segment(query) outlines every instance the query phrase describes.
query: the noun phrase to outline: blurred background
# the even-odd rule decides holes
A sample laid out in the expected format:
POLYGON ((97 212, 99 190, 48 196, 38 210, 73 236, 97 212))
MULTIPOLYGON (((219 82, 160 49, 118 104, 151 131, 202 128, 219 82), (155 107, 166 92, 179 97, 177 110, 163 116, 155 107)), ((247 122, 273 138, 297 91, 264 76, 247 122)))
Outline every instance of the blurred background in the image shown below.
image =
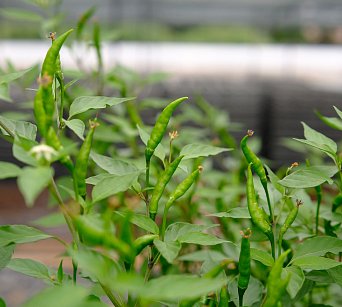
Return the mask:
MULTIPOLYGON (((288 138, 303 136, 301 120, 335 140, 339 140, 338 131, 326 127, 314 113, 315 109, 327 116, 335 116, 332 105, 342 108, 342 1, 337 0, 117 0, 0 0, 0 74, 27 68, 41 63, 51 42, 47 38, 49 32, 62 33, 70 28, 75 28, 85 12, 91 12, 91 27, 97 23, 101 26, 103 65, 106 72, 119 64, 129 68, 144 76, 158 72, 164 72, 169 76, 148 87, 141 95, 171 99, 187 95, 193 100, 200 96, 213 106, 228 113, 232 135, 240 139, 247 129, 254 129, 260 141, 260 154, 273 162, 272 166, 288 165, 302 158, 288 138)), ((2 181, 0 188, 0 224, 21 223, 44 214, 47 195, 43 194, 34 208, 27 211, 13 181, 2 181)), ((94 48, 89 48, 93 33, 87 28, 81 41, 77 41, 62 50, 62 63, 66 71, 78 68, 78 58, 86 59, 83 64, 89 69, 96 68, 96 56, 94 48)), ((27 296, 37 292, 42 285, 36 284, 30 279, 21 279, 22 288, 18 290, 16 273, 0 274, 0 296, 11 297, 7 300, 15 306, 27 296)), ((32 103, 32 92, 29 88, 23 96, 16 86, 7 87, 0 84, 1 115, 16 116, 13 111, 18 108, 18 102, 32 103)), ((44 241, 45 248, 32 246, 15 251, 20 255, 48 261, 48 255, 56 253, 55 246, 44 241)), ((10 145, 0 138, 0 161, 13 161, 10 145)), ((38 75, 38 67, 31 80, 35 80, 38 75)), ((23 88, 28 88, 28 84, 22 83, 23 88)))
MULTIPOLYGON (((261 152, 265 158, 276 160, 280 164, 289 163, 297 158, 297 154, 281 146, 283 137, 301 137, 302 131, 301 120, 318 129, 326 129, 313 113, 314 108, 328 116, 334 113, 332 105, 341 106, 342 72, 342 22, 342 2, 338 0, 253 0, 208 0, 95 0, 1 0, 0 5, 0 65, 4 70, 8 63, 14 63, 19 68, 26 68, 40 62, 49 43, 46 35, 51 31, 61 33, 70 28, 75 28, 80 17, 90 8, 96 9, 91 21, 100 23, 103 46, 104 67, 108 70, 118 64, 131 68, 140 73, 147 74, 158 71, 168 73, 170 77, 153 88, 153 96, 170 97, 201 95, 210 103, 228 112, 232 121, 243 124, 243 130, 235 132, 239 138, 247 128, 254 129, 261 140, 261 152)), ((95 54, 78 44, 73 52, 87 59, 87 65, 94 66, 96 62, 95 54)), ((63 63, 66 68, 77 68, 75 58, 64 50, 63 63)), ((336 139, 337 134, 327 130, 328 135, 336 139)), ((7 154, 1 153, 1 159, 6 158, 7 154)))

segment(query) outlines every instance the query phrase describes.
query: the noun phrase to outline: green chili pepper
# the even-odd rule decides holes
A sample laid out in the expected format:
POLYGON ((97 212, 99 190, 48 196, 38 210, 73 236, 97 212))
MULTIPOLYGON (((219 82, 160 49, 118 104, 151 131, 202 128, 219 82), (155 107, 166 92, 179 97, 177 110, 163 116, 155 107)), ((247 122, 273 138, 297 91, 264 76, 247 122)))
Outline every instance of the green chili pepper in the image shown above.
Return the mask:
POLYGON ((158 208, 158 204, 161 197, 167 184, 170 180, 184 156, 180 156, 176 159, 170 164, 167 167, 163 173, 159 178, 153 191, 150 203, 149 204, 149 213, 150 217, 154 220, 157 213, 158 208))
POLYGON ((251 230, 248 228, 245 232, 241 232, 242 236, 240 253, 239 260, 239 276, 238 283, 239 303, 239 307, 243 306, 243 297, 249 283, 251 273, 250 264, 251 260, 250 255, 250 243, 249 239, 251 235, 251 230))
POLYGON ((35 96, 34 101, 34 115, 38 130, 42 137, 45 137, 47 132, 47 120, 45 111, 44 107, 43 96, 43 89, 39 88, 35 96))
POLYGON ((229 305, 229 301, 230 299, 227 287, 227 285, 225 285, 221 288, 219 296, 219 302, 217 306, 220 307, 227 307, 229 305))
POLYGON ((91 150, 94 132, 95 132, 95 128, 99 125, 96 121, 90 121, 90 129, 81 147, 76 160, 75 167, 75 178, 77 182, 78 192, 78 194, 84 198, 86 195, 86 183, 85 181, 87 173, 89 156, 91 150))
POLYGON ((286 279, 281 279, 281 275, 283 267, 283 264, 286 258, 290 251, 290 250, 285 251, 287 252, 282 253, 279 257, 275 262, 268 277, 267 282, 267 294, 265 302, 262 306, 265 307, 271 307, 280 306, 281 299, 286 290, 288 284, 290 279, 290 275, 287 276, 286 279))
POLYGON ((252 166, 253 170, 258 176, 259 177, 266 194, 269 210, 273 221, 273 213, 272 208, 270 202, 268 189, 267 184, 267 176, 263 165, 259 158, 258 158, 252 150, 248 147, 247 142, 248 138, 252 136, 255 132, 251 130, 248 130, 246 135, 241 141, 240 145, 243 153, 248 163, 253 163, 252 166))
POLYGON ((233 263, 233 260, 231 259, 226 259, 222 261, 217 265, 203 275, 204 278, 214 278, 218 276, 225 268, 225 267, 231 263, 233 263))
POLYGON ((88 20, 92 17, 96 10, 96 8, 95 7, 91 7, 91 8, 84 12, 78 21, 76 31, 76 37, 79 41, 80 40, 83 30, 88 20))
POLYGON ((115 237, 114 235, 107 231, 97 223, 92 221, 88 216, 78 216, 73 218, 76 228, 83 242, 90 245, 100 245, 115 249, 121 253, 126 256, 130 256, 132 251, 129 245, 115 237))
POLYGON ((158 235, 152 234, 146 234, 148 235, 144 235, 136 239, 133 243, 133 245, 135 252, 136 255, 140 254, 143 249, 149 245, 151 245, 153 244, 153 240, 159 237, 158 235))
POLYGON ((272 233, 272 229, 270 224, 265 215, 263 208, 259 207, 258 203, 257 202, 256 194, 253 181, 253 177, 251 169, 251 164, 248 165, 247 172, 247 195, 248 209, 251 216, 253 222, 261 231, 267 235, 269 235, 272 233))
POLYGON ((152 130, 149 140, 148 140, 145 152, 146 161, 150 160, 157 146, 158 146, 162 139, 164 135, 167 128, 167 126, 172 115, 177 106, 184 101, 188 99, 188 97, 182 97, 172 102, 166 107, 164 109, 159 116, 152 130))
POLYGON ((67 38, 71 33, 74 29, 71 29, 58 37, 58 38, 54 40, 52 45, 48 51, 42 66, 42 71, 41 75, 44 76, 45 74, 51 77, 53 77, 56 71, 56 61, 59 54, 61 48, 67 38))
POLYGON ((203 169, 203 167, 202 166, 198 166, 198 168, 194 171, 185 179, 178 185, 174 191, 170 196, 169 199, 166 204, 164 210, 162 228, 162 239, 163 237, 165 232, 166 226, 166 219, 168 211, 175 201, 181 197, 187 192, 194 182, 198 179, 199 175, 203 169))

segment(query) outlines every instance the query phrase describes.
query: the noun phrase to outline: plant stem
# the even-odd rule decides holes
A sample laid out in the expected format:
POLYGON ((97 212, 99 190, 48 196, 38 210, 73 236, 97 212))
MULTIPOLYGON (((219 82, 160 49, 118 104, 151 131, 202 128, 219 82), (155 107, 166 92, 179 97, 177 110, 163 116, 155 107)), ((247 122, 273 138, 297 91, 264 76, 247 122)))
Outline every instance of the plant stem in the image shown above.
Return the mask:
POLYGON ((146 215, 149 216, 149 189, 148 191, 149 187, 150 171, 150 159, 146 159, 146 180, 145 178, 146 186, 145 196, 146 210, 146 215))
POLYGON ((104 284, 100 283, 101 286, 104 291, 111 302, 112 302, 113 306, 118 307, 124 307, 125 305, 124 303, 119 301, 114 295, 110 289, 106 286, 104 284))
POLYGON ((319 216, 320 208, 322 197, 322 191, 321 186, 316 186, 318 187, 315 187, 317 197, 317 201, 316 218, 316 226, 315 231, 316 235, 318 235, 319 221, 319 216))

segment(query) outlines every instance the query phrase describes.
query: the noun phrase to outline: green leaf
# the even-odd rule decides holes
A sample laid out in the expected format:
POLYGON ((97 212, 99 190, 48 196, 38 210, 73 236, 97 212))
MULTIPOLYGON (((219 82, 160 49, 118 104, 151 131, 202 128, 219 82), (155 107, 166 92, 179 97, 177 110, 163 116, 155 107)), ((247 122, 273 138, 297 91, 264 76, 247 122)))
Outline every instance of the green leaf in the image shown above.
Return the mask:
MULTIPOLYGON (((6 125, 6 126, 12 133, 24 138, 31 140, 35 140, 37 132, 37 127, 33 124, 29 122, 16 120, 8 119, 2 116, 0 116, 0 121, 6 125)), ((0 129, 1 133, 8 136, 9 135, 6 131, 1 128, 0 129)))
POLYGON ((327 271, 330 276, 338 285, 342 287, 342 266, 339 266, 332 269, 330 269, 327 271))
POLYGON ((336 254, 342 251, 342 240, 333 237, 327 236, 323 236, 321 237, 317 237, 311 238, 306 240, 298 246, 294 253, 293 258, 291 262, 302 257, 311 256, 322 256, 329 252, 336 254))
POLYGON ((168 226, 165 235, 165 241, 177 241, 179 237, 191 232, 201 232, 217 226, 219 225, 205 225, 193 224, 181 222, 177 222, 168 226))
POLYGON ((226 278, 219 278, 213 279, 201 278, 191 275, 166 275, 149 281, 146 287, 143 292, 140 296, 146 298, 154 300, 165 300, 173 302, 178 302, 179 300, 194 299, 201 296, 217 290, 221 288, 226 282, 226 278))
POLYGON ((13 254, 15 248, 15 244, 11 244, 9 245, 0 247, 0 271, 7 266, 7 265, 10 261, 13 254))
POLYGON ((0 297, 0 307, 6 307, 6 304, 4 300, 0 297))
MULTIPOLYGON (((161 143, 159 143, 154 152, 154 156, 155 156, 161 160, 164 164, 165 155, 166 157, 166 151, 164 147, 161 143)), ((143 128, 141 128, 138 124, 137 126, 140 137, 142 141, 146 146, 150 136, 143 128)))
POLYGON ((92 151, 90 155, 93 161, 101 168, 106 171, 110 174, 121 176, 126 174, 128 173, 132 173, 138 171, 138 169, 135 165, 118 159, 114 159, 109 157, 98 154, 92 151))
POLYGON ((177 242, 178 241, 164 242, 158 239, 155 239, 153 243, 164 258, 171 264, 172 264, 174 260, 178 255, 181 248, 181 243, 177 242))
POLYGON ((341 119, 342 119, 342 111, 337 108, 338 107, 333 106, 336 112, 341 119))
POLYGON ((2 9, 0 11, 0 15, 4 16, 5 17, 13 19, 18 20, 33 22, 41 22, 43 17, 32 11, 19 9, 15 8, 11 8, 7 7, 8 8, 2 9))
POLYGON ((127 191, 138 177, 141 172, 133 172, 120 176, 116 175, 112 175, 109 177, 103 179, 98 183, 94 186, 92 193, 93 202, 97 202, 110 196, 117 194, 117 193, 127 191))
POLYGON ((336 166, 310 166, 305 168, 300 169, 290 174, 278 182, 280 184, 286 187, 293 188, 305 188, 314 187, 318 186, 327 181, 330 184, 334 183, 331 178, 336 174, 338 170, 336 166))
POLYGON ((0 100, 2 100, 8 102, 13 102, 11 97, 10 94, 10 89, 9 84, 5 83, 1 84, 0 85, 0 100))
POLYGON ((20 174, 21 170, 17 165, 8 162, 4 162, 0 161, 0 179, 3 179, 16 177, 20 174))
POLYGON ((341 265, 341 263, 332 259, 316 256, 303 256, 292 261, 292 264, 298 266, 303 269, 324 270, 326 270, 341 265))
POLYGON ((238 208, 234 208, 226 212, 224 212, 214 213, 207 216, 223 217, 232 218, 243 219, 247 219, 251 218, 249 213, 248 208, 244 207, 236 207, 238 208))
MULTIPOLYGON (((139 214, 133 214, 133 212, 130 216, 130 222, 135 225, 153 234, 159 234, 159 228, 155 222, 150 218, 145 215, 139 214)), ((115 213, 121 216, 125 217, 126 215, 126 213, 124 212, 120 212, 116 211, 115 213)))
POLYGON ((32 141, 24 139, 19 139, 17 136, 14 140, 14 143, 12 149, 13 156, 19 161, 32 166, 36 166, 38 165, 37 161, 29 152, 31 148, 38 144, 34 141, 32 141), (25 143, 23 143, 23 140, 25 140, 25 143), (29 144, 24 144, 27 143, 29 144))
POLYGON ((73 260, 77 262, 79 267, 81 270, 83 275, 87 276, 94 280, 97 280, 106 285, 110 284, 111 281, 116 278, 117 274, 120 272, 120 268, 118 264, 112 259, 104 255, 97 251, 89 250, 84 248, 77 251, 70 251, 72 256, 73 260))
POLYGON ((23 225, 3 225, 5 226, 0 226, 0 246, 5 246, 10 244, 13 243, 19 244, 20 243, 25 243, 34 242, 53 237, 37 229, 23 225))
POLYGON ((36 295, 24 304, 23 307, 35 307, 40 306, 59 307, 63 306, 64 307, 86 307, 86 301, 88 293, 88 290, 79 286, 76 286, 70 283, 67 283, 63 285, 56 287, 52 287, 44 290, 36 295))
POLYGON ((305 140, 301 139, 298 139, 294 138, 294 140, 298 141, 305 144, 309 145, 322 151, 325 153, 334 160, 336 155, 337 149, 337 144, 331 139, 327 137, 321 133, 311 128, 303 122, 302 122, 304 129, 304 135, 306 139, 305 140))
POLYGON ((196 261, 201 262, 209 260, 217 262, 219 262, 227 259, 227 256, 222 253, 218 251, 210 250, 201 250, 195 252, 183 255, 178 258, 178 260, 185 261, 196 261))
POLYGON ((251 248, 250 251, 251 259, 258 261, 264 264, 264 265, 272 267, 274 263, 274 260, 272 256, 268 253, 262 250, 257 249, 255 248, 251 248))
POLYGON ((7 267, 12 270, 23 274, 32 277, 40 279, 47 281, 52 282, 49 272, 48 268, 43 264, 37 261, 36 261, 29 259, 25 259, 15 258, 10 261, 10 262, 7 267))
POLYGON ((291 267, 285 267, 282 271, 282 279, 286 279, 286 278, 289 274, 291 277, 290 281, 287 286, 287 291, 292 299, 294 299, 299 291, 303 285, 305 280, 305 276, 302 270, 298 267, 294 266, 289 266, 291 267))
POLYGON ((182 148, 180 155, 184 155, 185 156, 183 160, 195 158, 199 157, 210 156, 216 155, 221 153, 233 150, 232 148, 226 148, 216 147, 211 145, 199 144, 189 144, 182 148))
POLYGON ((31 222, 33 224, 37 226, 44 227, 48 227, 46 228, 53 227, 58 227, 64 225, 65 225, 65 220, 63 214, 59 212, 56 212, 49 214, 35 220, 31 222))
POLYGON ((106 96, 80 96, 75 99, 72 103, 70 107, 70 109, 69 118, 70 118, 76 115, 87 111, 91 109, 102 109, 107 107, 108 106, 110 107, 135 99, 134 97, 126 98, 104 97, 106 96))
POLYGON ((315 112, 317 116, 318 116, 320 120, 330 127, 334 129, 341 130, 342 130, 342 120, 338 118, 334 117, 329 117, 323 116, 320 112, 316 111, 315 112))
POLYGON ((73 119, 69 120, 64 120, 65 125, 69 128, 82 140, 84 140, 84 136, 85 126, 84 122, 78 119, 73 119))
POLYGON ((25 70, 14 72, 8 74, 0 75, 0 85, 6 83, 6 84, 16 80, 20 78, 26 74, 28 72, 32 70, 32 69, 36 67, 34 66, 25 70))
POLYGON ((35 168, 31 167, 23 167, 22 171, 18 177, 18 185, 19 189, 24 197, 27 206, 31 207, 36 199, 39 195, 48 185, 53 175, 53 169, 49 167, 39 167, 35 168))
POLYGON ((177 240, 182 243, 188 243, 202 245, 215 245, 225 243, 228 241, 218 238, 213 235, 200 232, 190 232, 178 237, 177 240))

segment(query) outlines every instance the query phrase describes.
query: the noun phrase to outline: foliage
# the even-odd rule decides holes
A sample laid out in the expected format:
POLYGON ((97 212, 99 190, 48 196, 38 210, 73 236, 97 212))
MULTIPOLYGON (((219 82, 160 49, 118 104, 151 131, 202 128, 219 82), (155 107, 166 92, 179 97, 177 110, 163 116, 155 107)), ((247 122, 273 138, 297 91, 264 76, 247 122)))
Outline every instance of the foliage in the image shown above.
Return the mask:
MULTIPOLYGON (((63 70, 63 60, 59 56, 59 48, 66 48, 64 40, 72 32, 62 35, 49 34, 53 42, 47 53, 39 79, 27 110, 34 118, 18 112, 15 119, 3 113, 0 117, 0 136, 12 144, 14 157, 25 166, 0 161, 0 179, 17 178, 18 186, 28 206, 33 206, 41 191, 48 189, 60 212, 34 222, 39 227, 64 223, 71 233, 72 242, 67 242, 56 236, 26 225, 0 225, 0 269, 7 268, 46 282, 48 288, 27 301, 26 306, 105 306, 109 299, 114 306, 276 306, 341 305, 341 299, 335 295, 336 285, 341 286, 342 273, 340 261, 342 251, 341 228, 342 180, 340 148, 333 140, 303 123, 305 139, 297 139, 300 145, 315 148, 317 154, 327 158, 319 165, 293 163, 284 173, 274 171, 262 162, 247 144, 251 131, 243 139, 241 152, 231 134, 231 124, 227 116, 201 98, 179 104, 184 98, 170 102, 160 99, 140 100, 140 91, 144 86, 160 80, 161 75, 145 77, 120 66, 110 71, 103 69, 100 28, 96 24, 91 47, 95 49, 99 63, 95 72, 82 71, 81 59, 77 59, 81 70, 71 73, 63 70), (17 245, 51 238, 65 247, 64 259, 72 259, 73 271, 63 270, 63 260, 58 268, 49 268, 36 260, 12 258, 17 245), (152 107, 162 111, 151 127, 141 115, 145 111, 153 111, 152 107), (65 176, 57 179, 55 168, 63 168, 65 176), (87 280, 92 286, 85 286, 81 279, 87 280), (169 140, 164 134, 169 131, 169 140)), ((35 68, 18 71, 10 67, 0 77, 0 85, 25 85, 35 79, 40 72, 35 68)), ((67 39, 71 46, 81 41, 94 13, 92 9, 80 18, 77 31, 67 39)), ((336 117, 328 118, 319 113, 320 119, 332 128, 341 130, 342 112, 335 106, 336 117)))

